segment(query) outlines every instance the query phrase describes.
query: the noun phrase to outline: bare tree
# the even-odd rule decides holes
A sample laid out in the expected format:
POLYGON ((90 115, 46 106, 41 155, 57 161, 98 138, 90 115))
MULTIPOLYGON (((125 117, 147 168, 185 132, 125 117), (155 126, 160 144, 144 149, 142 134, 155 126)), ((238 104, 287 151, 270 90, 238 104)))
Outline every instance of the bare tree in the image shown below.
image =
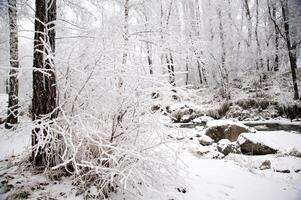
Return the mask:
MULTIPOLYGON (((174 62, 171 50, 170 51, 170 48, 166 49, 163 49, 169 52, 168 53, 166 52, 162 53, 161 58, 161 63, 163 63, 163 60, 165 56, 167 66, 167 70, 169 75, 169 83, 173 86, 175 86, 176 85, 175 80, 175 75, 174 62)), ((168 30, 169 26, 169 24, 172 12, 173 4, 173 0, 170 0, 167 14, 166 19, 165 21, 164 18, 164 14, 162 0, 159 2, 161 3, 160 10, 160 15, 161 33, 161 42, 162 44, 164 40, 164 38, 165 40, 163 31, 166 30, 168 30)))
POLYGON ((292 41, 290 33, 291 29, 289 21, 289 15, 288 0, 281 0, 281 7, 284 25, 284 35, 288 52, 289 60, 291 68, 292 77, 294 90, 294 99, 299 99, 299 94, 297 80, 296 73, 297 65, 297 60, 296 53, 297 43, 296 45, 295 41, 292 41))
MULTIPOLYGON (((274 24, 276 30, 276 34, 279 34, 284 41, 286 46, 291 70, 293 86, 294 90, 294 99, 297 100, 299 99, 299 92, 298 88, 296 71, 297 69, 297 56, 296 52, 297 46, 300 42, 295 41, 292 36, 291 29, 290 19, 290 15, 289 11, 290 11, 288 4, 288 0, 279 0, 281 8, 280 7, 281 11, 282 23, 278 23, 278 22, 275 17, 275 14, 269 8, 269 15, 271 20, 274 24), (283 27, 282 29, 282 25, 283 23, 283 27)), ((278 54, 276 58, 275 56, 275 61, 278 61, 278 54)), ((278 47, 276 43, 276 45, 276 50, 278 47)), ((278 44, 278 40, 276 36, 277 41, 276 41, 278 44)))
POLYGON ((19 88, 18 73, 19 64, 18 53, 18 37, 17 16, 17 1, 15 0, 8 0, 8 8, 10 37, 9 41, 10 47, 10 64, 11 66, 9 74, 9 87, 8 91, 9 96, 8 109, 8 114, 5 126, 7 128, 12 128, 14 124, 18 124, 18 107, 19 109, 18 100, 18 92, 19 88))

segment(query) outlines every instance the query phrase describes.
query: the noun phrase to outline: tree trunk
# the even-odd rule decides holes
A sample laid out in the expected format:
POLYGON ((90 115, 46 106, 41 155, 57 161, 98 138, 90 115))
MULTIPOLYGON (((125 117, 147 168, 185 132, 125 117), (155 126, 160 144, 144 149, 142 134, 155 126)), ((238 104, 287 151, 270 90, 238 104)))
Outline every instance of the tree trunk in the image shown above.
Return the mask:
POLYGON ((283 0, 285 1, 281 1, 282 13, 284 22, 284 26, 285 32, 286 42, 291 69, 293 83, 294 93, 294 99, 297 100, 299 99, 299 94, 297 81, 296 72, 297 67, 296 50, 296 44, 295 46, 292 40, 291 42, 290 30, 289 17, 289 13, 288 4, 287 0, 283 0))
POLYGON ((129 22, 129 0, 125 0, 124 7, 124 36, 123 34, 124 40, 124 50, 122 64, 126 64, 127 63, 128 51, 129 32, 128 24, 129 22))
MULTIPOLYGON (((32 110, 32 121, 41 120, 41 118, 46 116, 48 121, 57 118, 57 111, 55 110, 57 107, 57 89, 55 71, 53 58, 55 51, 55 31, 56 9, 56 0, 36 0, 35 23, 34 48, 33 75, 33 87, 32 110)), ((46 164, 51 165, 51 163, 46 163, 46 150, 42 148, 38 148, 35 153, 33 150, 33 165, 44 167, 46 164)), ((32 132, 32 145, 35 146, 39 143, 39 139, 38 135, 42 132, 45 136, 49 134, 47 129, 45 126, 42 131, 41 129, 36 127, 32 132)), ((42 124, 42 122, 38 122, 42 124)), ((47 148, 46 144, 45 148, 47 148)))
POLYGON ((10 44, 10 62, 11 68, 9 74, 9 87, 8 91, 9 91, 8 114, 5 126, 7 128, 12 128, 14 124, 18 124, 18 107, 19 109, 18 100, 18 91, 19 87, 18 74, 19 63, 18 56, 18 37, 17 16, 17 11, 16 0, 8 0, 8 6, 9 4, 8 11, 9 16, 10 36, 9 42, 10 44))
MULTIPOLYGON (((275 30, 275 50, 274 65, 274 71, 279 71, 279 54, 278 56, 279 52, 278 54, 279 50, 279 33, 277 28, 275 24, 274 26, 275 30)), ((273 4, 273 8, 272 13, 274 19, 276 20, 276 8, 273 4)))
POLYGON ((150 42, 148 42, 146 43, 147 51, 147 57, 149 69, 150 75, 154 74, 153 73, 153 63, 152 58, 151 47, 152 49, 150 42))
POLYGON ((203 72, 201 64, 199 60, 197 60, 197 67, 199 76, 200 84, 201 85, 203 85, 203 78, 202 74, 203 72))
POLYGON ((222 19, 222 14, 220 9, 218 7, 217 12, 219 20, 219 33, 221 45, 221 74, 222 78, 223 96, 225 98, 230 99, 229 82, 228 72, 226 66, 226 52, 224 30, 222 19))
POLYGON ((186 57, 186 62, 185 67, 186 69, 185 76, 186 74, 185 79, 185 85, 187 86, 189 82, 189 59, 187 55, 186 57))
POLYGON ((172 86, 176 86, 175 79, 175 74, 174 67, 173 58, 171 52, 168 53, 170 54, 166 54, 166 60, 168 69, 169 77, 169 82, 172 86))
MULTIPOLYGON (((255 36, 257 48, 257 68, 260 70, 264 69, 263 68, 263 61, 261 47, 259 37, 258 31, 259 23, 259 0, 257 0, 255 1, 256 5, 256 19, 255 32, 255 36)), ((261 77, 261 74, 260 75, 261 77)))
POLYGON ((249 5, 248 0, 244 0, 245 16, 246 14, 247 22, 248 36, 247 45, 250 46, 251 46, 252 36, 252 21, 249 5))

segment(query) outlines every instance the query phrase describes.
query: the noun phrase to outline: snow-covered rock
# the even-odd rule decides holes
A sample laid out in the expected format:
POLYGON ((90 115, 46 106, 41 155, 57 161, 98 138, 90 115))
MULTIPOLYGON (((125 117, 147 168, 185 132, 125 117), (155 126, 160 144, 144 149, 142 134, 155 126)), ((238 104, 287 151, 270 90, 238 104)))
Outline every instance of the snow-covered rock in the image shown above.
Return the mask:
POLYGON ((289 154, 297 157, 301 156, 301 135, 287 132, 283 131, 262 131, 255 134, 249 133, 245 133, 241 134, 238 140, 238 144, 241 146, 242 153, 247 154, 259 155, 272 154, 278 152, 284 154, 289 154))
POLYGON ((262 163, 259 167, 260 171, 261 170, 271 169, 271 161, 270 160, 266 160, 263 162, 262 163))
POLYGON ((206 135, 202 135, 198 140, 200 144, 206 146, 210 145, 214 143, 214 140, 208 136, 206 135))
POLYGON ((245 133, 254 132, 254 129, 251 128, 241 123, 232 121, 230 120, 212 120, 214 121, 209 121, 207 124, 208 129, 207 127, 205 134, 210 137, 216 142, 217 142, 222 139, 227 139, 231 141, 232 142, 236 141, 241 133, 245 133))
POLYGON ((272 148, 265 144, 255 140, 255 141, 244 135, 240 135, 239 140, 238 138, 238 143, 240 147, 243 154, 254 155, 262 155, 273 154, 277 153, 277 150, 273 148, 272 148))
POLYGON ((226 156, 231 153, 233 153, 237 154, 241 153, 240 147, 235 143, 233 143, 227 139, 224 139, 220 140, 217 144, 217 150, 221 153, 222 153, 226 156))
POLYGON ((174 122, 180 122, 185 123, 190 121, 191 120, 190 117, 192 115, 193 111, 193 109, 186 105, 185 105, 181 107, 171 111, 171 117, 174 122))

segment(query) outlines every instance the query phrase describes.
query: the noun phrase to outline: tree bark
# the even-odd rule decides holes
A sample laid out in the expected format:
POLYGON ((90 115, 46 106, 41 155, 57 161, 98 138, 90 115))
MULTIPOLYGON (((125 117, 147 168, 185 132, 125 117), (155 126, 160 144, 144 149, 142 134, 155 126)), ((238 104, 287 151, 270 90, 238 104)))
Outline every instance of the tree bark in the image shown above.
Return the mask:
POLYGON ((299 94, 297 80, 296 74, 297 64, 296 51, 296 47, 297 47, 291 39, 290 33, 289 14, 288 4, 287 0, 282 0, 281 3, 282 14, 284 22, 284 27, 286 40, 286 44, 288 52, 289 60, 291 68, 292 77, 294 92, 294 99, 297 100, 299 99, 299 94))
POLYGON ((169 82, 172 86, 176 86, 175 79, 175 74, 174 67, 173 58, 171 52, 168 53, 170 54, 166 54, 166 60, 168 69, 169 77, 169 82))
POLYGON ((221 71, 222 81, 223 93, 223 97, 229 99, 231 98, 229 88, 229 81, 228 72, 226 66, 226 52, 224 30, 222 19, 222 15, 221 10, 220 8, 217 8, 217 12, 219 20, 219 33, 221 45, 221 71))
POLYGON ((129 21, 129 0, 125 0, 124 7, 124 36, 123 34, 124 40, 124 49, 122 64, 126 64, 127 63, 128 51, 129 32, 129 26, 128 28, 129 24, 128 25, 129 21))
POLYGON ((185 71, 186 69, 185 76, 186 74, 185 79, 185 85, 187 86, 189 82, 189 58, 190 57, 186 56, 185 71))
POLYGON ((9 87, 8 91, 9 97, 7 118, 5 126, 7 128, 12 128, 14 124, 18 124, 18 107, 19 109, 18 100, 18 92, 19 88, 18 73, 19 64, 18 55, 18 37, 17 16, 17 9, 16 0, 8 0, 8 12, 9 16, 10 36, 9 42, 10 46, 10 62, 11 68, 9 74, 9 87))
MULTIPOLYGON (((274 25, 275 33, 275 50, 274 65, 274 71, 279 71, 279 52, 278 54, 279 50, 279 33, 277 29, 276 25, 274 25)), ((272 13, 274 19, 276 20, 276 8, 273 4, 273 8, 272 13)))
MULTIPOLYGON (((263 61, 261 47, 258 31, 259 23, 259 0, 255 0, 256 8, 256 19, 255 32, 255 36, 257 48, 257 62, 256 60, 258 71, 259 69, 262 70, 263 68, 263 61)), ((260 79, 262 75, 260 73, 260 79)))
POLYGON ((247 20, 248 37, 247 44, 249 46, 251 46, 252 36, 252 21, 249 5, 248 0, 244 0, 243 2, 244 2, 245 13, 247 20))
POLYGON ((153 73, 153 63, 152 58, 151 47, 152 49, 150 42, 148 42, 146 43, 147 51, 147 58, 149 69, 150 75, 154 74, 153 73))
MULTIPOLYGON (((32 110, 32 121, 41 120, 42 116, 47 118, 47 120, 54 120, 57 116, 57 111, 56 111, 58 99, 57 94, 57 88, 53 56, 55 52, 55 38, 56 4, 56 0, 36 0, 35 23, 34 48, 33 75, 33 87, 32 110)), ((45 166, 46 164, 51 165, 51 163, 46 163, 46 153, 45 149, 40 148, 33 152, 33 164, 36 166, 45 166)), ((41 131, 45 136, 49 134, 47 129, 45 126, 42 131, 38 127, 32 130, 32 145, 35 146, 39 143, 39 139, 38 135, 41 131)), ((42 124, 42 122, 38 122, 42 124)))

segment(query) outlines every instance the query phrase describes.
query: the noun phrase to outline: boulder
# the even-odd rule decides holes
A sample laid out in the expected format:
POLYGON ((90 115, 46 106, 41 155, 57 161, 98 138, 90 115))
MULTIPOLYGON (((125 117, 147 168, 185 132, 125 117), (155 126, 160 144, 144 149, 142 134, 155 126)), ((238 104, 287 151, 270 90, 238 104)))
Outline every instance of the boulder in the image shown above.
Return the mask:
POLYGON ((171 117, 174 122, 179 123, 179 122, 186 123, 190 121, 191 121, 191 116, 193 112, 193 109, 185 105, 186 106, 183 106, 172 111, 171 112, 171 117))
POLYGON ((201 145, 206 146, 212 145, 214 142, 214 140, 208 136, 204 135, 202 135, 198 140, 201 145))
POLYGON ((273 154, 277 153, 277 150, 271 147, 270 147, 263 143, 261 143, 257 141, 252 140, 246 136, 242 135, 241 134, 238 140, 238 143, 241 149, 241 151, 243 154, 252 155, 262 155, 273 154))
POLYGON ((232 142, 236 141, 241 133, 245 133, 252 132, 254 131, 250 128, 241 123, 228 120, 216 120, 212 121, 209 121, 207 124, 208 128, 206 129, 205 134, 206 135, 210 137, 216 142, 220 141, 218 140, 226 139, 230 140, 232 142))
POLYGON ((217 145, 217 150, 221 153, 222 153, 226 156, 231 153, 233 153, 237 154, 241 153, 240 147, 236 143, 232 143, 230 140, 226 139, 223 139, 219 141, 217 145))
POLYGON ((260 171, 261 170, 271 169, 271 162, 269 160, 265 160, 259 167, 260 171))

